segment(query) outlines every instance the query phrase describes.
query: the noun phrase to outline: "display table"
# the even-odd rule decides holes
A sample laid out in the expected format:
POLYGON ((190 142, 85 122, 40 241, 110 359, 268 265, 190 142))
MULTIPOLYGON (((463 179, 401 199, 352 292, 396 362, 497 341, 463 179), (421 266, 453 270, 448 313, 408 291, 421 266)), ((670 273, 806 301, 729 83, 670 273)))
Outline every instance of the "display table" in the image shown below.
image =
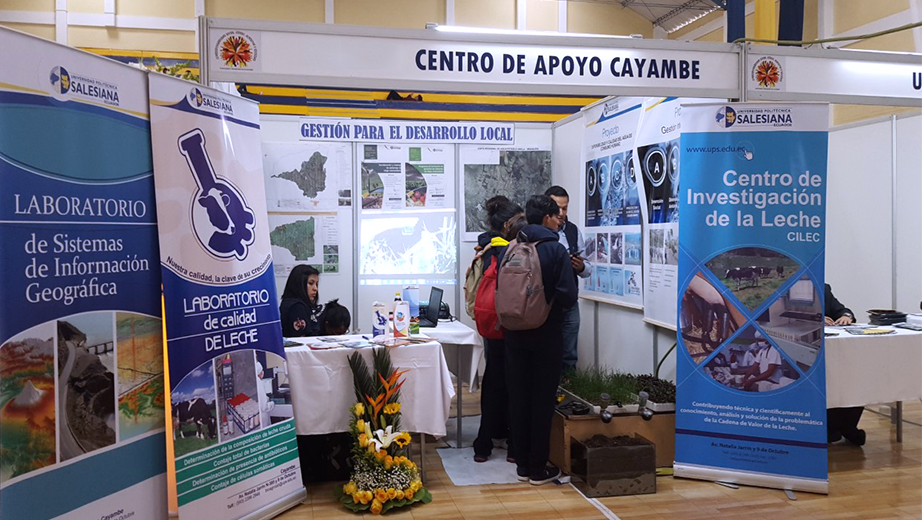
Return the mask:
POLYGON ((922 399, 922 333, 891 327, 874 327, 897 330, 895 334, 872 336, 853 335, 839 328, 827 327, 826 332, 838 335, 825 337, 827 408, 862 406, 871 404, 897 402, 897 440, 902 441, 901 401, 922 399))
POLYGON ((478 369, 484 355, 484 348, 481 336, 474 330, 457 320, 453 321, 444 321, 440 320, 437 327, 429 328, 421 328, 420 334, 434 339, 441 343, 444 348, 449 351, 453 350, 454 356, 451 356, 451 352, 446 352, 446 356, 456 359, 457 390, 456 395, 457 412, 456 419, 456 448, 462 448, 462 441, 461 437, 463 412, 462 407, 462 394, 463 366, 464 352, 470 351, 470 364, 468 372, 468 378, 469 388, 471 392, 475 391, 478 369))
MULTIPOLYGON (((353 378, 347 359, 356 349, 340 348, 326 350, 314 350, 306 346, 286 348, 288 367, 297 435, 314 435, 349 431, 350 408, 355 402, 353 378)), ((454 393, 447 365, 439 342, 433 341, 427 343, 390 348, 392 365, 399 370, 408 369, 401 391, 401 425, 404 430, 417 433, 426 433, 438 437, 445 436, 451 401, 454 393)), ((372 348, 358 349, 368 365, 372 369, 372 348)), ((294 338, 299 342, 314 338, 294 338)))

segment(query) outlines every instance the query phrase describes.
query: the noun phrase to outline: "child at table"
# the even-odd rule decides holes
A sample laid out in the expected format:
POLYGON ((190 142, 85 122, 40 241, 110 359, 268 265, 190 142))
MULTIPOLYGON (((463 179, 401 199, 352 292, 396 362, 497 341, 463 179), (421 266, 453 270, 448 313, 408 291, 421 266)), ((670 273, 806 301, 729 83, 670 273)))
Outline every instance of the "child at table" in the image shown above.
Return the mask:
POLYGON ((338 299, 334 299, 326 304, 319 320, 321 325, 321 330, 323 335, 331 335, 336 336, 346 334, 349 330, 351 322, 351 316, 347 308, 338 303, 338 299))

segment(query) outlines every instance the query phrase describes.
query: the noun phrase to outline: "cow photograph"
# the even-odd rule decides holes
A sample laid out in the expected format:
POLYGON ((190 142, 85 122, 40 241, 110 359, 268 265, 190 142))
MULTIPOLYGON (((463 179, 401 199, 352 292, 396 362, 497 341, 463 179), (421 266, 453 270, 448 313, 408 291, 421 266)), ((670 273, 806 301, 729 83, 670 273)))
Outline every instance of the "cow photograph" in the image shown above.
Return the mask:
POLYGON ((779 252, 764 248, 746 247, 725 252, 712 258, 706 264, 711 273, 725 285, 740 302, 751 310, 757 309, 795 274, 799 271, 800 265, 794 260, 779 252))
POLYGON ((214 375, 210 361, 200 366, 184 377, 173 389, 171 395, 171 421, 172 427, 169 433, 173 437, 175 457, 179 457, 214 445, 219 442, 216 403, 216 391, 214 375))

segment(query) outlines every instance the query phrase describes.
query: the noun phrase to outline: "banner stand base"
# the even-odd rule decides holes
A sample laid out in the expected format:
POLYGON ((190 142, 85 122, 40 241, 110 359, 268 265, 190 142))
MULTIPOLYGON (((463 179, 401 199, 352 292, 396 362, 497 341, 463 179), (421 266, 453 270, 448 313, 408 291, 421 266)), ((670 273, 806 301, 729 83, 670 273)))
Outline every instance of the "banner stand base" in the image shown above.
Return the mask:
POLYGON ((674 476, 676 477, 728 483, 785 490, 800 491, 821 494, 829 494, 829 485, 828 480, 812 479, 733 470, 689 464, 674 463, 674 476))
POLYGON ((273 518, 290 509, 298 505, 307 499, 307 493, 306 488, 303 487, 285 497, 247 515, 239 518, 238 520, 267 520, 273 518))

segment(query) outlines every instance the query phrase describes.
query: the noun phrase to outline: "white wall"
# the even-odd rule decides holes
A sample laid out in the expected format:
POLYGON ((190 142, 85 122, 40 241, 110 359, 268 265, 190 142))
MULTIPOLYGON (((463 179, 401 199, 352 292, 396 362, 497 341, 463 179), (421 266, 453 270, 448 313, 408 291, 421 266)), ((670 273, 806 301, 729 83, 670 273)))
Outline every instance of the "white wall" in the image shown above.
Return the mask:
POLYGON ((916 116, 897 119, 897 200, 899 217, 897 221, 897 308, 905 312, 922 312, 919 307, 922 296, 922 116, 916 116))

